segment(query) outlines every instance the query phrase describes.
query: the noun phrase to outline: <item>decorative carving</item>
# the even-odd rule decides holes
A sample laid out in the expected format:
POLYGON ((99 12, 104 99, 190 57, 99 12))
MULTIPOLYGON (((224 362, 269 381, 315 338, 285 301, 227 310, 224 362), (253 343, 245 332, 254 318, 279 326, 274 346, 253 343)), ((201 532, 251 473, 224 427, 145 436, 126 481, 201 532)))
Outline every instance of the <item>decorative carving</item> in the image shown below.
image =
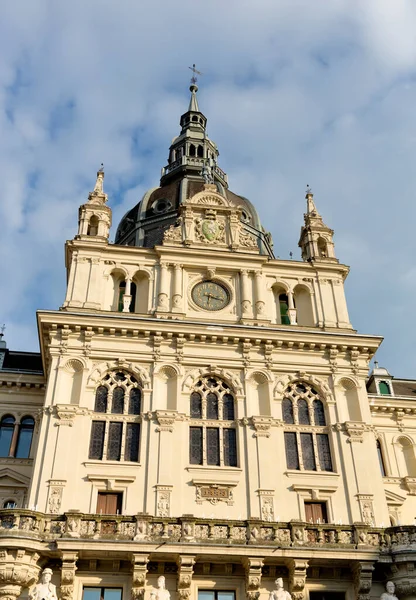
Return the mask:
POLYGON ((195 221, 195 232, 197 241, 213 244, 220 242, 225 242, 225 226, 223 221, 217 219, 216 214, 214 210, 207 210, 205 214, 205 219, 201 218, 197 218, 195 221))
POLYGON ((158 410, 154 412, 159 426, 156 431, 160 432, 164 431, 171 432, 173 431, 173 426, 177 415, 177 411, 163 410, 158 410))
POLYGON ((78 558, 78 554, 74 552, 63 552, 62 555, 61 587, 61 596, 62 600, 72 600, 74 595, 74 589, 75 573, 77 569, 76 563, 78 558))
POLYGON ((57 600, 56 586, 51 583, 51 579, 53 572, 49 567, 43 570, 41 577, 41 581, 32 588, 29 592, 29 600, 57 600))
POLYGON ((244 561, 244 565, 246 574, 246 594, 247 600, 258 600, 260 593, 260 587, 262 574, 263 560, 262 558, 247 557, 244 561))
POLYGON ((303 600, 304 596, 304 592, 306 581, 306 574, 308 566, 308 561, 304 560, 290 559, 288 563, 290 583, 290 588, 293 600, 303 600))
POLYGON ((57 425, 68 426, 72 427, 75 418, 77 413, 78 407, 74 405, 61 404, 57 404, 55 408, 58 421, 57 420, 57 425))
POLYGON ((247 248, 258 248, 257 246, 257 242, 253 235, 249 233, 244 232, 244 231, 241 227, 241 230, 239 236, 239 244, 244 247, 247 248))
POLYGON ((271 522, 275 520, 274 515, 273 491, 259 490, 260 499, 261 507, 261 517, 264 521, 271 522))
POLYGON ((145 595, 146 581, 148 558, 148 554, 133 554, 132 560, 132 564, 133 570, 132 577, 131 600, 143 600, 145 595))
POLYGON ((196 503, 201 505, 204 500, 209 502, 214 505, 221 501, 225 502, 229 505, 233 505, 234 501, 233 494, 231 486, 224 485, 210 484, 196 484, 196 503))
POLYGON ((177 584, 177 592, 179 600, 189 600, 190 596, 190 590, 192 581, 193 571, 193 567, 195 563, 195 556, 183 555, 185 556, 179 555, 177 562, 178 567, 177 584))
POLYGON ((357 494, 357 498, 359 503, 361 514, 362 522, 370 526, 374 527, 375 525, 374 509, 373 504, 373 495, 369 495, 357 494))
POLYGON ((253 416, 251 419, 253 427, 255 431, 254 437, 265 437, 270 438, 270 429, 273 422, 273 419, 269 417, 253 416))
POLYGON ((163 238, 163 242, 182 242, 182 223, 183 221, 181 217, 165 231, 163 238))
POLYGON ((372 583, 372 574, 374 570, 373 563, 367 562, 358 562, 353 565, 354 584, 355 588, 356 596, 357 600, 370 600, 370 596, 372 583))
POLYGON ((37 579, 40 569, 37 563, 39 556, 36 552, 19 549, 5 549, 3 546, 0 552, 0 597, 4 600, 16 600, 20 595, 23 587, 31 586, 37 579))
POLYGON ((162 517, 166 517, 170 516, 170 502, 172 487, 174 486, 170 486, 156 485, 156 512, 157 516, 162 517))

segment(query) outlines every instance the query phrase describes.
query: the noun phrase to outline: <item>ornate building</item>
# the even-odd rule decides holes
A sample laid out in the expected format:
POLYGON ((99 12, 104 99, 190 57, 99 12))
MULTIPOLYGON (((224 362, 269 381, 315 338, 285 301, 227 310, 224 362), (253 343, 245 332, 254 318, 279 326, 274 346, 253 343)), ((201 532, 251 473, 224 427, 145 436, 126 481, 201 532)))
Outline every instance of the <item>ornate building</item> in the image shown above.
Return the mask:
MULTIPOLYGON (((382 338, 356 333, 349 319, 343 285, 350 269, 336 259, 332 231, 323 221, 310 190, 306 193, 306 211, 299 241, 303 261, 274 259, 272 242, 251 202, 229 190, 227 175, 217 166, 218 148, 206 134, 206 117, 199 111, 196 84, 192 84, 189 110, 180 118, 181 134, 173 140, 159 186, 149 191, 118 225, 115 244, 108 243, 112 215, 103 186, 104 172, 99 170, 95 187, 79 211, 79 232, 66 245, 67 291, 61 310, 38 312, 41 355, 11 351, 0 341, 0 541, 0 595, 7 600, 26 596, 44 567, 50 568, 61 600, 118 600, 150 598, 180 600, 267 600, 277 576, 295 600, 379 599, 388 578, 394 581, 399 598, 416 598, 416 455, 416 382, 395 379, 377 366, 368 379, 368 366, 382 338)), ((48 571, 34 598, 50 587, 48 571)), ((283 598, 279 582, 273 598, 283 598)))

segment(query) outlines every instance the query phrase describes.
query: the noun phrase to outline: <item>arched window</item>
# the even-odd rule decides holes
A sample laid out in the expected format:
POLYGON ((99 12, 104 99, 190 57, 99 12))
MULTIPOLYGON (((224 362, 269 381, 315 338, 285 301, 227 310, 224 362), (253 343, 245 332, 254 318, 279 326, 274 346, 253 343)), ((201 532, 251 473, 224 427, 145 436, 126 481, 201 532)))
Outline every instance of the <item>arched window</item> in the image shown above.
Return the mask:
POLYGON ((19 430, 15 455, 16 458, 29 458, 35 422, 33 418, 34 417, 26 416, 20 420, 19 430))
POLYGON ((139 462, 139 449, 141 418, 141 388, 137 379, 128 372, 116 371, 106 375, 96 391, 94 412, 96 413, 92 423, 89 454, 89 459, 139 462), (111 420, 111 415, 123 415, 116 421, 111 420))
POLYGON ((285 424, 285 444, 287 464, 287 469, 318 471, 333 471, 328 430, 326 423, 324 407, 317 391, 307 383, 301 382, 294 382, 289 385, 285 392, 282 405, 283 420, 285 424), (299 432, 299 425, 303 426, 299 432))
POLYGON ((190 398, 190 415, 191 419, 190 432, 190 464, 237 467, 237 451, 236 428, 234 406, 234 396, 226 383, 217 377, 203 377, 198 381, 190 398))
POLYGON ((6 509, 12 509, 17 507, 17 503, 15 500, 11 499, 7 500, 3 503, 3 508, 6 509))
POLYGON ((327 244, 326 240, 324 238, 320 237, 318 240, 318 253, 320 258, 326 258, 328 257, 327 244))
MULTIPOLYGON (((118 309, 117 307, 118 312, 123 312, 124 306, 124 297, 126 294, 126 281, 122 280, 124 281, 120 281, 118 289, 118 309)), ((136 300, 136 290, 137 290, 135 282, 130 282, 130 293, 131 299, 129 307, 129 312, 134 312, 135 308, 136 300)))
POLYGON ((93 215, 90 220, 88 225, 87 234, 87 235, 91 236, 95 236, 98 235, 98 229, 99 221, 97 216, 93 215))
POLYGON ((376 442, 378 458, 379 460, 380 470, 383 477, 387 476, 386 475, 386 472, 384 460, 383 453, 381 445, 380 440, 377 440, 376 442))
POLYGON ((1 418, 0 424, 0 457, 8 457, 13 455, 12 441, 15 428, 15 418, 10 415, 6 415, 1 418))
POLYGON ((389 383, 384 381, 380 381, 378 384, 379 388, 379 393, 382 395, 391 395, 391 391, 389 383))
POLYGON ((290 325, 289 309, 288 296, 285 294, 280 294, 279 296, 279 300, 280 316, 281 324, 288 325, 290 325))
POLYGON ((199 145, 197 149, 197 156, 201 158, 203 158, 204 152, 203 150, 203 146, 199 145))
POLYGON ((189 155, 192 157, 196 156, 196 149, 195 145, 191 144, 190 143, 189 151, 189 155))

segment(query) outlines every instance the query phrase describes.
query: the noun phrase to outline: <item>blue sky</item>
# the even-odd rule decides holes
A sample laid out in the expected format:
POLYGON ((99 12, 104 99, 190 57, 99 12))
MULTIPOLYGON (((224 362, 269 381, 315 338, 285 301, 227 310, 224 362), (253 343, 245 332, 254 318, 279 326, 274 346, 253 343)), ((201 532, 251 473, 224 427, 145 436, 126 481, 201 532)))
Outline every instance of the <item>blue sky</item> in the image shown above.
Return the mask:
POLYGON ((220 146, 220 166, 228 173, 231 189, 251 199, 272 232, 276 255, 286 259, 291 251, 299 259, 298 239, 304 211, 304 193, 307 182, 312 186, 318 208, 327 224, 335 230, 336 256, 351 267, 346 289, 352 324, 361 332, 386 336, 377 359, 396 376, 415 378, 415 322, 414 297, 416 290, 415 242, 416 72, 416 6, 412 0, 256 0, 198 1, 96 0, 56 3, 49 0, 26 1, 3 4, 0 28, 0 240, 1 264, 0 320, 6 323, 6 339, 11 349, 38 349, 35 309, 60 307, 65 294, 64 241, 76 235, 78 208, 94 185, 96 170, 104 161, 107 191, 113 211, 113 238, 119 218, 138 201, 147 188, 158 184, 161 166, 165 165, 170 141, 179 132, 179 118, 188 105, 189 65, 195 62, 202 73, 199 96, 200 108, 208 118, 208 134, 220 146))

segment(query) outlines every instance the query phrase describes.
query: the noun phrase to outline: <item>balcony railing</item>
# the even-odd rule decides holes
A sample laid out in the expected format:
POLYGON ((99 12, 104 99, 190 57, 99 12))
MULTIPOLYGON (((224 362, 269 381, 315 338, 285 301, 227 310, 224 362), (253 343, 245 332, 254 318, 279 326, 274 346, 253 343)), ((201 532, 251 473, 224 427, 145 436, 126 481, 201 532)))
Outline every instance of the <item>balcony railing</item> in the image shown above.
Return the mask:
POLYGON ((416 526, 402 526, 385 529, 372 527, 363 523, 356 523, 352 525, 324 524, 312 524, 299 521, 281 522, 269 522, 253 519, 242 521, 198 518, 188 515, 178 518, 162 518, 140 513, 134 516, 110 515, 95 515, 72 512, 61 515, 50 515, 23 509, 0 509, 0 538, 11 537, 20 537, 48 541, 67 538, 76 538, 84 540, 121 540, 152 544, 164 542, 187 544, 223 544, 239 546, 270 546, 278 548, 303 547, 338 548, 371 550, 382 553, 389 553, 411 548, 416 553, 416 526))

